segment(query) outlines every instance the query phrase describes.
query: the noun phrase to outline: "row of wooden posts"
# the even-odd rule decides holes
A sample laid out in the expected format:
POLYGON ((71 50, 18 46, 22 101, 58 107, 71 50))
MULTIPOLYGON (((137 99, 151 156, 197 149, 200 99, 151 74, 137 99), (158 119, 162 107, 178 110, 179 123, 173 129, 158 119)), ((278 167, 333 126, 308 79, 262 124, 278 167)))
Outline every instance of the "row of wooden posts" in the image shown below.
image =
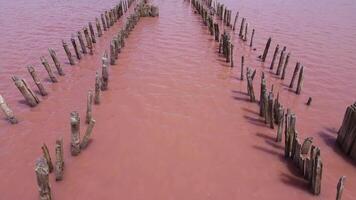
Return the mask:
MULTIPOLYGON (((261 77, 260 100, 259 99, 260 110, 259 115, 264 118, 266 125, 273 129, 277 125, 277 131, 276 142, 282 142, 283 126, 285 135, 285 158, 291 160, 304 178, 309 182, 310 189, 314 195, 319 195, 321 190, 321 184, 323 165, 320 154, 320 149, 312 144, 313 137, 306 138, 303 142, 298 138, 298 134, 295 127, 296 123, 296 115, 288 108, 286 112, 279 100, 279 92, 274 99, 273 84, 269 93, 267 90, 266 81, 264 72, 263 71, 261 77)), ((232 67, 234 66, 233 59, 233 47, 230 34, 225 30, 220 36, 219 24, 213 21, 215 13, 217 19, 222 20, 223 24, 235 31, 239 13, 237 11, 233 26, 231 23, 231 11, 218 2, 214 2, 211 0, 204 1, 192 0, 192 4, 198 14, 202 15, 203 22, 208 28, 211 35, 214 35, 216 42, 219 42, 219 52, 226 58, 226 62, 230 62, 232 67)), ((286 72, 291 53, 286 54, 286 46, 281 51, 276 73, 282 80, 285 79, 286 72)), ((251 102, 256 102, 256 97, 254 91, 253 81, 257 71, 247 68, 246 72, 247 84, 247 93, 251 102)), ((297 62, 289 87, 293 88, 299 71, 296 93, 300 94, 303 82, 303 67, 297 62)), ((246 18, 242 18, 239 34, 240 39, 247 42, 247 35, 248 23, 246 23, 246 18)), ((340 200, 343 190, 346 177, 342 175, 337 185, 337 195, 336 199, 340 200)), ((265 62, 271 42, 271 38, 269 38, 261 58, 262 62, 265 62)), ((270 69, 273 70, 279 49, 277 44, 271 64, 270 69)), ((244 80, 244 56, 242 56, 241 63, 241 80, 244 80)), ((253 29, 251 34, 250 47, 252 47, 255 30, 253 29)), ((310 105, 312 99, 309 97, 307 105, 310 105)), ((353 128, 344 128, 350 131, 353 128)), ((346 124, 350 122, 343 120, 346 124)))
MULTIPOLYGON (((125 38, 127 38, 141 17, 152 16, 158 16, 158 7, 148 5, 144 0, 143 0, 136 4, 133 13, 129 15, 123 28, 115 35, 110 43, 110 60, 106 51, 104 54, 102 60, 101 77, 99 72, 96 71, 94 92, 91 90, 88 91, 87 100, 87 105, 85 121, 88 125, 82 140, 80 136, 80 117, 77 111, 70 112, 71 139, 70 150, 72 156, 76 156, 80 154, 83 149, 87 148, 91 140, 92 131, 96 122, 93 118, 92 104, 100 104, 100 100, 101 92, 108 90, 109 80, 109 65, 115 65, 122 48, 125 47, 125 38)), ((49 182, 49 173, 55 170, 56 181, 59 181, 63 179, 64 160, 63 155, 63 139, 58 139, 56 143, 55 151, 56 159, 54 167, 48 149, 45 143, 42 147, 43 155, 36 162, 36 166, 35 170, 36 174, 40 197, 41 200, 52 200, 51 189, 49 182)), ((135 1, 133 0, 128 0, 128 7, 135 1)))
MULTIPOLYGON (((88 23, 88 28, 86 25, 82 30, 84 34, 85 42, 81 30, 72 35, 70 40, 74 51, 74 57, 66 41, 62 40, 62 44, 70 65, 75 65, 75 58, 79 61, 88 53, 92 55, 94 50, 94 45, 97 41, 96 37, 100 37, 103 35, 103 31, 106 31, 112 27, 117 20, 127 11, 133 0, 123 0, 109 10, 100 15, 101 23, 98 17, 96 19, 95 17, 96 33, 91 22, 88 23), (77 43, 76 38, 78 39, 79 43, 77 43)), ((25 79, 13 75, 12 79, 15 85, 23 96, 29 106, 34 107, 40 103, 40 99, 31 88, 25 79)), ((27 69, 33 80, 39 92, 43 96, 47 96, 48 93, 41 81, 33 65, 28 65, 27 69)), ((3 112, 10 123, 14 124, 18 123, 18 120, 9 106, 6 102, 4 97, 0 95, 0 108, 3 112)), ((52 83, 58 82, 58 79, 54 73, 52 68, 45 56, 41 56, 40 60, 46 71, 52 83)), ((64 76, 65 73, 54 49, 50 48, 48 50, 55 67, 60 76, 64 76)))

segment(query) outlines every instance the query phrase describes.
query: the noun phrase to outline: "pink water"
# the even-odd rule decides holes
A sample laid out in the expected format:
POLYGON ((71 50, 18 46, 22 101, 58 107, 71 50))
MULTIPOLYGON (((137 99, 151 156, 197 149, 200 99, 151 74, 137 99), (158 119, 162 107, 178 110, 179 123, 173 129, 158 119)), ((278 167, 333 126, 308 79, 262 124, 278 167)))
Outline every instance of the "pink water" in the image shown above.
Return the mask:
MULTIPOLYGON (((111 67, 109 91, 102 94, 102 105, 94 107, 94 117, 97 122, 89 148, 76 157, 71 157, 69 151, 69 113, 74 110, 79 111, 84 122, 87 89, 93 89, 95 72, 100 66, 100 57, 108 46, 110 40, 121 26, 121 21, 104 34, 95 48, 95 55, 86 57, 75 66, 69 66, 60 43, 61 39, 69 39, 72 34, 106 9, 114 5, 115 1, 10 1, 0 0, 0 90, 21 121, 13 127, 4 120, 0 120, 0 177, 0 199, 38 199, 34 171, 34 160, 41 154, 40 147, 45 141, 53 155, 55 139, 63 135, 65 142, 65 173, 63 182, 55 182, 51 174, 51 184, 55 199, 283 199, 335 199, 336 184, 340 176, 347 175, 347 181, 343 199, 354 199, 356 183, 355 165, 333 145, 346 107, 355 100, 355 90, 356 62, 354 58, 356 35, 355 13, 356 3, 348 0, 334 1, 247 1, 243 0, 226 2, 233 11, 238 10, 256 30, 255 39, 256 52, 235 39, 235 64, 239 65, 241 55, 245 55, 248 66, 268 72, 272 50, 271 47, 265 68, 256 58, 262 51, 268 37, 273 36, 272 48, 277 42, 293 52, 286 79, 283 83, 268 73, 268 85, 274 84, 281 93, 282 104, 292 108, 297 115, 297 129, 302 138, 313 135, 315 144, 321 148, 324 170, 322 185, 322 194, 318 197, 311 196, 305 181, 297 177, 294 168, 286 163, 283 157, 283 145, 274 143, 276 131, 265 127, 258 117, 258 106, 247 101, 246 84, 238 79, 240 72, 238 66, 231 70, 217 55, 217 45, 202 24, 200 16, 193 13, 188 2, 174 0, 168 1, 158 0, 154 2, 160 7, 160 18, 143 18, 130 35, 116 65, 111 67), (13 74, 30 79, 25 68, 27 64, 35 64, 43 79, 47 77, 39 61, 41 55, 48 55, 47 47, 54 48, 59 56, 66 73, 56 85, 45 80, 45 84, 50 94, 36 108, 30 108, 22 102, 22 98, 10 79, 13 74), (287 88, 296 59, 305 65, 305 80, 302 94, 297 96, 287 88), (312 107, 304 106, 308 96, 313 97, 312 107)), ((82 124, 82 134, 87 125, 82 124)))

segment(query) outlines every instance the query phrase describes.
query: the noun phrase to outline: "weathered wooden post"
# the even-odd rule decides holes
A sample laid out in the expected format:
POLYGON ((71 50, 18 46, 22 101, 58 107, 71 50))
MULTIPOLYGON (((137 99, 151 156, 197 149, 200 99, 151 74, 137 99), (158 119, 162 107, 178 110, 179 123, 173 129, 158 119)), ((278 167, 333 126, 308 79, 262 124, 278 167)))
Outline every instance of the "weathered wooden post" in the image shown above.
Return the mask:
POLYGON ((315 160, 313 170, 314 168, 313 174, 312 191, 314 195, 319 195, 321 190, 321 181, 322 177, 323 165, 322 161, 320 157, 320 155, 318 155, 315 160))
POLYGON ((35 171, 37 179, 38 188, 40 197, 40 200, 52 200, 51 189, 49 182, 49 169, 46 161, 45 158, 41 157, 36 160, 35 171))
POLYGON ((240 79, 243 80, 244 80, 244 56, 242 56, 241 59, 241 72, 240 79))
POLYGON ((265 62, 268 52, 271 42, 271 37, 270 37, 267 42, 265 47, 264 52, 262 56, 262 62, 265 62))
POLYGON ((92 41, 89 35, 88 29, 86 27, 83 29, 84 35, 86 39, 87 46, 89 50, 89 54, 92 55, 93 55, 93 46, 92 41))
POLYGON ((255 28, 254 30, 253 28, 251 37, 250 42, 250 47, 254 46, 253 45, 253 40, 255 32, 255 28))
POLYGON ((264 98, 263 98, 266 92, 266 82, 264 72, 262 72, 261 80, 260 91, 260 102, 259 100, 260 108, 259 115, 262 117, 266 116, 265 115, 264 111, 265 111, 264 107, 265 103, 264 102, 264 98))
POLYGON ((277 68, 276 75, 280 75, 282 68, 282 66, 284 62, 286 47, 283 47, 283 50, 281 52, 278 65, 277 68))
POLYGON ((50 80, 54 83, 58 82, 58 81, 52 70, 45 57, 41 56, 43 57, 40 57, 41 62, 45 68, 50 78, 50 80))
POLYGON ((91 120, 92 118, 92 107, 94 99, 93 93, 90 89, 88 92, 87 99, 87 103, 86 118, 86 122, 88 125, 91 120))
POLYGON ((92 132, 94 126, 96 121, 94 119, 90 119, 90 121, 85 133, 85 134, 81 143, 80 146, 81 149, 85 149, 88 145, 90 141, 90 139, 92 132))
POLYGON ((74 111, 70 113, 71 135, 71 155, 73 156, 77 156, 80 152, 80 119, 79 114, 75 111, 74 111))
POLYGON ((230 46, 231 52, 230 58, 231 60, 231 68, 235 67, 234 66, 233 52, 234 46, 231 42, 230 46))
POLYGON ((96 20, 96 26, 98 34, 98 37, 101 37, 103 33, 102 32, 101 25, 100 27, 100 22, 98 18, 94 19, 96 20))
POLYGON ((112 41, 110 44, 110 63, 111 65, 115 65, 115 53, 116 55, 115 51, 115 47, 112 41))
POLYGON ((101 85, 101 79, 98 72, 96 72, 95 87, 94 103, 98 105, 99 103, 100 105, 100 101, 101 85))
POLYGON ((297 75, 300 68, 300 64, 301 63, 297 62, 294 70, 290 85, 289 84, 289 88, 293 88, 294 86, 295 79, 297 75))
POLYGON ((72 34, 71 41, 71 42, 75 52, 76 57, 79 61, 81 59, 81 55, 78 47, 75 40, 75 36, 73 35, 72 34))
POLYGON ((50 48, 48 49, 51 57, 54 63, 58 73, 60 76, 64 76, 65 74, 63 70, 60 65, 60 63, 56 55, 56 51, 55 53, 54 49, 50 48))
POLYGON ((102 59, 102 79, 101 90, 104 91, 108 89, 109 75, 108 67, 107 62, 107 54, 105 53, 103 58, 102 59))
POLYGON ((244 32, 243 41, 247 41, 248 27, 249 23, 247 23, 246 22, 245 27, 244 31, 246 32, 244 32))
POLYGON ((268 110, 269 120, 269 124, 270 128, 274 129, 274 117, 273 113, 274 107, 274 99, 273 92, 271 91, 268 96, 268 110))
POLYGON ((73 59, 72 55, 67 44, 64 40, 62 40, 62 44, 64 48, 66 54, 68 58, 70 65, 74 65, 75 63, 73 59))
POLYGON ((277 44, 275 49, 271 63, 270 70, 273 70, 275 61, 279 50, 279 44, 277 44))
POLYGON ((276 142, 282 142, 282 134, 283 130, 284 118, 284 110, 283 106, 280 106, 278 109, 278 126, 277 135, 276 142))
POLYGON ((253 79, 252 80, 251 75, 248 71, 246 78, 247 76, 248 95, 249 93, 250 99, 251 102, 255 102, 255 97, 253 85, 253 81, 252 83, 253 79))
POLYGON ((344 188, 346 177, 347 176, 344 176, 340 177, 340 178, 337 185, 337 191, 336 200, 341 200, 342 195, 344 188))
POLYGON ((94 29, 91 22, 88 23, 91 39, 92 43, 96 43, 95 34, 94 29))
POLYGON ((302 89, 303 83, 303 76, 304 66, 302 66, 299 73, 299 77, 296 91, 296 94, 300 94, 302 89))
POLYGON ((41 95, 44 96, 48 95, 48 94, 43 85, 38 77, 36 72, 33 66, 29 66, 27 67, 28 71, 32 77, 35 83, 38 88, 41 95))
POLYGON ((47 163, 49 172, 50 174, 53 170, 53 165, 50 155, 48 148, 46 144, 43 144, 41 148, 43 153, 43 157, 44 157, 47 163))
POLYGON ((239 37, 242 38, 243 38, 243 31, 245 24, 245 20, 247 19, 243 18, 242 19, 239 33, 239 37))
POLYGON ((108 12, 106 10, 104 13, 106 24, 107 29, 111 28, 110 27, 110 21, 108 16, 108 12))
POLYGON ((219 34, 220 36, 219 29, 219 25, 216 23, 214 23, 214 27, 215 37, 215 41, 218 42, 219 42, 219 34))
POLYGON ((27 103, 32 107, 36 106, 40 101, 33 91, 29 88, 27 83, 26 83, 24 79, 21 79, 15 76, 13 76, 12 79, 14 82, 16 86, 24 97, 27 103))
POLYGON ((235 31, 237 20, 238 20, 239 12, 237 12, 235 16, 233 27, 233 31, 235 31))
POLYGON ((56 140, 55 149, 56 160, 55 165, 55 180, 58 181, 62 180, 63 178, 64 163, 63 148, 63 139, 61 138, 56 140))
POLYGON ((82 34, 79 30, 77 33, 78 38, 82 51, 83 54, 87 54, 87 51, 84 41, 82 34))
POLYGON ((107 31, 107 29, 106 26, 107 28, 106 24, 104 14, 101 14, 101 18, 102 24, 104 31, 107 31))
POLYGON ((9 107, 6 102, 2 95, 0 95, 0 108, 3 112, 5 115, 7 119, 12 124, 17 124, 18 122, 18 121, 13 112, 9 107))
POLYGON ((286 68, 287 68, 290 56, 290 52, 289 52, 286 57, 286 59, 283 67, 281 79, 284 80, 285 78, 286 68))

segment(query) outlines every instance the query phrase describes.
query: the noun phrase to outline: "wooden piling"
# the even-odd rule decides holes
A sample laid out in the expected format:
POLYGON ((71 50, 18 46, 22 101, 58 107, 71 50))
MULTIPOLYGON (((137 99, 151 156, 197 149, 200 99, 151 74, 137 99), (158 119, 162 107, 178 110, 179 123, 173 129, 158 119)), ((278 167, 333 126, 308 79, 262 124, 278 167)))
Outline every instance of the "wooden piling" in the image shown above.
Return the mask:
POLYGON ((282 134, 283 130, 284 118, 284 111, 283 106, 280 106, 278 109, 278 124, 277 135, 276 142, 282 142, 282 134))
POLYGON ((240 79, 243 80, 244 80, 244 56, 242 56, 241 59, 241 72, 240 79))
POLYGON ((111 42, 110 45, 110 65, 115 65, 115 53, 116 55, 115 51, 115 47, 113 42, 111 42))
POLYGON ((235 31, 237 20, 238 20, 239 12, 237 12, 235 16, 233 27, 233 31, 235 31))
POLYGON ((95 87, 94 103, 95 104, 97 105, 100 104, 100 100, 101 86, 101 79, 98 72, 96 72, 95 87))
POLYGON ((235 67, 234 66, 233 52, 234 46, 231 42, 230 46, 231 52, 230 58, 231 60, 231 68, 235 67))
POLYGON ((38 88, 41 95, 44 96, 48 95, 48 94, 43 85, 38 77, 36 72, 33 66, 29 66, 27 67, 28 71, 33 79, 35 83, 35 84, 38 88))
POLYGON ((243 31, 245 24, 245 20, 247 19, 243 18, 242 19, 239 33, 239 37, 242 38, 243 36, 243 31))
POLYGON ((94 29, 91 22, 88 23, 91 39, 92 43, 96 43, 96 41, 94 29))
POLYGON ((80 119, 79 114, 75 111, 74 111, 70 113, 70 117, 71 133, 71 154, 72 156, 76 156, 79 155, 80 151, 80 119))
POLYGON ((218 42, 219 42, 219 34, 220 36, 219 29, 219 25, 216 23, 214 23, 214 27, 215 37, 215 41, 218 42))
POLYGON ((277 68, 276 75, 280 75, 281 74, 282 66, 284 62, 285 56, 286 47, 285 46, 281 52, 278 65, 277 68))
POLYGON ((49 182, 49 171, 47 163, 45 159, 46 158, 41 157, 36 160, 35 171, 37 179, 38 189, 40 197, 40 200, 52 200, 51 189, 49 182))
POLYGON ((243 41, 247 41, 248 27, 249 23, 246 23, 245 26, 244 32, 243 41))
POLYGON ((346 177, 347 176, 344 176, 340 177, 340 178, 337 185, 337 191, 336 200, 341 200, 342 195, 344 188, 346 177))
MULTIPOLYGON (((79 61, 81 59, 81 55, 78 47, 75 40, 75 36, 73 35, 72 35, 71 40, 71 42, 75 52, 76 57, 79 61)), ((85 49, 85 46, 84 47, 85 49)))
POLYGON ((18 121, 13 112, 8 105, 2 95, 0 95, 0 109, 2 110, 6 117, 8 121, 12 124, 17 124, 18 122, 18 121))
POLYGON ((298 62, 297 62, 293 73, 292 78, 290 83, 289 88, 293 88, 294 86, 295 79, 299 71, 300 67, 300 63, 298 62))
POLYGON ((93 93, 90 89, 88 92, 87 99, 87 103, 86 118, 86 122, 88 125, 91 120, 92 118, 92 107, 94 99, 93 93))
POLYGON ((103 35, 101 27, 100 22, 98 18, 94 19, 96 20, 96 25, 98 36, 99 37, 101 37, 103 35))
POLYGON ((24 79, 21 79, 15 76, 13 76, 12 79, 14 82, 16 86, 24 97, 27 103, 32 107, 36 106, 40 101, 33 91, 30 89, 28 85, 24 79))
POLYGON ((309 97, 307 103, 306 103, 308 106, 311 105, 312 99, 312 97, 309 97))
POLYGON ((110 22, 109 18, 108 13, 106 10, 104 13, 106 24, 106 28, 109 29, 110 27, 110 22))
POLYGON ((50 174, 53 170, 53 165, 50 155, 48 148, 46 144, 43 144, 41 148, 43 153, 43 157, 44 157, 47 163, 49 172, 50 174))
POLYGON ((284 80, 285 78, 286 71, 288 64, 290 56, 290 52, 289 52, 286 57, 285 62, 283 67, 281 79, 284 80))
POLYGON ((58 59, 55 51, 53 50, 55 49, 50 48, 48 49, 51 57, 53 61, 58 73, 60 76, 64 76, 65 74, 63 70, 60 65, 60 63, 58 59))
POLYGON ((273 70, 275 61, 278 53, 279 51, 279 44, 277 44, 274 52, 270 67, 270 70, 273 70))
POLYGON ((321 190, 321 183, 323 168, 323 164, 321 159, 320 156, 317 156, 314 164, 313 179, 314 180, 312 186, 312 191, 314 195, 319 195, 321 190))
POLYGON ((253 28, 250 41, 250 47, 254 46, 253 45, 253 40, 255 32, 255 28, 254 30, 253 28))
POLYGON ((46 58, 42 56, 43 57, 40 57, 41 62, 47 72, 49 76, 51 81, 54 83, 58 82, 58 81, 51 68, 46 58))
POLYGON ((82 51, 83 54, 87 54, 87 51, 84 41, 82 34, 79 30, 77 33, 78 38, 82 51))
POLYGON ((266 92, 266 82, 264 74, 264 72, 262 72, 261 80, 260 91, 260 98, 259 102, 260 108, 259 115, 262 117, 266 116, 265 115, 264 110, 265 112, 264 105, 265 105, 264 102, 264 98, 263 98, 266 92))
POLYGON ((101 18, 102 24, 104 31, 107 31, 107 28, 105 20, 104 14, 101 14, 101 18))
POLYGON ((262 62, 265 62, 268 52, 271 42, 271 37, 270 37, 267 42, 265 47, 264 52, 262 56, 262 62))
POLYGON ((75 63, 73 59, 72 55, 67 44, 64 40, 62 40, 62 44, 66 54, 69 61, 70 65, 74 65, 75 63))
POLYGON ((89 35, 88 28, 86 27, 83 29, 84 35, 86 39, 87 48, 89 49, 89 54, 92 55, 93 55, 93 46, 91 38, 89 35))
POLYGON ((297 94, 299 95, 301 92, 303 84, 303 75, 304 67, 302 66, 299 73, 299 77, 297 86, 296 93, 297 94))
POLYGON ((271 91, 268 96, 268 108, 269 122, 268 120, 270 128, 274 129, 274 116, 273 112, 274 108, 274 101, 273 92, 271 91))
POLYGON ((56 160, 55 165, 55 180, 58 181, 62 180, 63 178, 64 164, 63 147, 63 139, 61 138, 56 140, 55 149, 56 160))
POLYGON ((107 58, 105 56, 101 59, 103 59, 102 70, 102 79, 101 90, 104 91, 108 89, 109 76, 108 65, 106 64, 107 62, 106 63, 107 58))
POLYGON ((90 139, 92 132, 94 126, 96 121, 93 119, 91 119, 87 128, 84 136, 82 141, 80 145, 80 148, 83 149, 87 148, 88 145, 90 141, 90 139))

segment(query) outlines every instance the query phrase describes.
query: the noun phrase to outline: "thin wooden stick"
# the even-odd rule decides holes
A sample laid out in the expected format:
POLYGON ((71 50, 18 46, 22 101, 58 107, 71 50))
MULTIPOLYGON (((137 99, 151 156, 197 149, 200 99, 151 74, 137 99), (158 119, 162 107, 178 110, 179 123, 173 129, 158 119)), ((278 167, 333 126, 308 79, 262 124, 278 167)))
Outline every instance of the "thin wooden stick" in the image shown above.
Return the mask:
POLYGON ((296 91, 296 94, 300 94, 302 89, 303 83, 303 75, 304 67, 302 66, 299 73, 299 77, 296 91))
POLYGON ((87 103, 86 118, 86 122, 88 125, 91 120, 92 118, 92 107, 94 99, 93 93, 90 89, 88 92, 87 99, 87 103))
POLYGON ((277 44, 277 45, 274 52, 270 67, 270 70, 273 70, 275 61, 279 50, 279 44, 277 44))
POLYGON ((244 56, 242 56, 241 59, 241 72, 240 79, 243 80, 244 80, 244 56))
POLYGON ((251 37, 250 42, 250 47, 254 46, 253 45, 253 40, 255 32, 255 28, 254 30, 253 28, 251 37))
POLYGON ((91 39, 92 43, 96 43, 95 34, 94 29, 91 22, 88 23, 91 39))
POLYGON ((87 47, 89 50, 89 54, 92 55, 93 55, 93 46, 91 38, 89 35, 88 29, 86 26, 83 30, 85 38, 86 38, 87 47))
POLYGON ((290 52, 289 52, 286 57, 286 59, 283 67, 281 79, 284 80, 285 78, 286 71, 288 64, 290 56, 290 52))
POLYGON ((43 156, 46 160, 48 166, 49 172, 50 174, 53 170, 53 165, 50 155, 48 148, 46 144, 43 144, 41 148, 43 153, 43 156))
POLYGON ((237 12, 235 16, 233 27, 233 31, 235 31, 237 20, 238 20, 239 12, 237 12))
POLYGON ((101 79, 98 72, 96 72, 95 86, 95 90, 94 103, 96 104, 100 104, 100 100, 101 86, 101 79))
POLYGON ((341 200, 341 199, 343 192, 346 179, 346 176, 344 176, 340 177, 340 178, 337 185, 337 191, 336 200, 341 200))
POLYGON ((98 18, 94 19, 96 20, 96 26, 98 34, 98 37, 101 37, 103 35, 102 30, 100 24, 100 22, 98 18))

